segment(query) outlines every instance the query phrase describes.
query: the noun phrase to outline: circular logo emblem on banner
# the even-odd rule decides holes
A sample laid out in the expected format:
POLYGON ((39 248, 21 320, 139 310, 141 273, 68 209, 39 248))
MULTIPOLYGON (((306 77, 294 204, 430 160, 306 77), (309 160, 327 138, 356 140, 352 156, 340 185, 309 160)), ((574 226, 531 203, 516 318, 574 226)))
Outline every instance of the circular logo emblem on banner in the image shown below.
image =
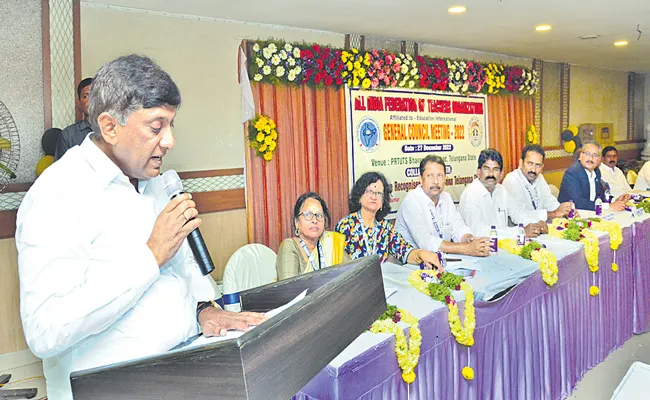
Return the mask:
POLYGON ((481 120, 477 117, 471 117, 469 123, 469 140, 473 147, 477 147, 481 146, 483 135, 483 128, 481 124, 481 120))
POLYGON ((378 123, 374 119, 370 117, 365 117, 357 124, 357 135, 359 142, 360 146, 364 151, 369 152, 373 152, 378 148, 380 140, 380 136, 378 123))

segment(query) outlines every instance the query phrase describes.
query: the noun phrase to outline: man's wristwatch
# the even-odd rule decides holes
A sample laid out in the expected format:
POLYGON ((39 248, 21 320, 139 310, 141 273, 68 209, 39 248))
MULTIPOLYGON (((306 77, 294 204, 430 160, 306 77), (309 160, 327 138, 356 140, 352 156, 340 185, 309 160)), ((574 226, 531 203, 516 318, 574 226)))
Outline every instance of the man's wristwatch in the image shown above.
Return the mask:
POLYGON ((213 302, 199 302, 197 306, 196 315, 197 322, 198 322, 198 318, 200 313, 205 309, 210 307, 214 307, 214 306, 213 302))

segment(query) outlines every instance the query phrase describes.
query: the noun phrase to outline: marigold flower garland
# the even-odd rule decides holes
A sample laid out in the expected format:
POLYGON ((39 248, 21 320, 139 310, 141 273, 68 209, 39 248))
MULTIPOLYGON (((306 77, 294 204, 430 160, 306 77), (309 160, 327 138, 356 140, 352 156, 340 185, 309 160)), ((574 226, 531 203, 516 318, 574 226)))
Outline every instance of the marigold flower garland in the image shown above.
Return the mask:
MULTIPOLYGON (((448 319, 451 333, 455 337, 457 342, 463 345, 470 347, 474 344, 474 339, 473 334, 476 326, 474 302, 474 290, 462 277, 449 273, 441 273, 431 270, 415 270, 409 276, 408 281, 419 291, 431 297, 432 299, 445 302, 448 307, 448 319), (450 290, 463 290, 465 297, 465 321, 464 325, 461 323, 457 304, 452 295, 450 290), (437 278, 439 283, 432 282, 433 278, 437 278)), ((469 365, 464 367, 462 372, 464 377, 469 380, 473 379, 474 374, 472 369, 469 365)))
POLYGON ((395 337, 395 350, 398 362, 402 372, 402 378, 408 384, 412 383, 416 377, 414 370, 419 361, 420 349, 422 338, 420 329, 418 319, 404 309, 399 309, 395 306, 389 305, 387 311, 374 322, 369 331, 375 333, 392 333, 395 337), (401 320, 408 324, 410 328, 408 346, 404 332, 397 324, 401 320))
MULTIPOLYGON (((559 218, 553 220, 548 232, 552 236, 574 241, 579 241, 585 245, 585 257, 591 272, 595 274, 599 268, 598 262, 599 256, 599 244, 598 239, 593 230, 600 230, 608 233, 610 237, 610 247, 614 252, 614 261, 611 266, 614 272, 618 272, 618 266, 616 263, 616 251, 623 240, 622 233, 622 229, 619 223, 611 221, 605 221, 598 218, 582 219, 571 219, 559 218)), ((599 295, 599 289, 595 282, 595 275, 593 275, 593 283, 589 290, 590 295, 595 296, 599 295)))
POLYGON ((248 131, 249 132, 248 137, 250 147, 256 150, 257 155, 264 158, 265 161, 270 161, 272 158, 277 146, 278 135, 275 122, 270 118, 266 116, 257 114, 256 117, 249 122, 248 131))
POLYGON ((540 263, 540 269, 544 282, 549 286, 553 286, 558 280, 558 269, 557 260, 554 254, 553 254, 539 243, 535 241, 531 241, 523 246, 519 246, 514 239, 500 239, 498 243, 499 247, 511 253, 536 262, 540 263))

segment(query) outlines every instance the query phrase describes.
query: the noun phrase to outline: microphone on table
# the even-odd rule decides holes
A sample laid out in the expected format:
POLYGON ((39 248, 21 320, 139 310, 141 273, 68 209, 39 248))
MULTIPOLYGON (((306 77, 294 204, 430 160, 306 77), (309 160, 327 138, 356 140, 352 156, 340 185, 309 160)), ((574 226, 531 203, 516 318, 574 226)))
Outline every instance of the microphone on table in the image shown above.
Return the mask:
MULTIPOLYGON (((201 272, 205 276, 212 272, 215 268, 199 229, 195 228, 187 237, 187 239, 190 247, 201 272)), ((183 193, 183 186, 179 176, 175 170, 169 170, 162 174, 164 187, 167 194, 170 198, 170 200, 183 193)))

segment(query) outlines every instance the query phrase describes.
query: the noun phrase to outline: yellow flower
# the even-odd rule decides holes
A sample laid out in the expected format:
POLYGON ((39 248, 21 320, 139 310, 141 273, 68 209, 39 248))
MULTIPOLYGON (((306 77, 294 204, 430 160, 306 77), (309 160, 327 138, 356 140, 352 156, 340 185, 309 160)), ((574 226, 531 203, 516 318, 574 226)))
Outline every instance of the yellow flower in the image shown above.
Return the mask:
POLYGON ((354 48, 352 48, 352 52, 355 54, 358 54, 359 53, 358 49, 354 48))
POLYGON ((354 63, 354 68, 357 69, 361 68, 361 64, 360 61, 356 60, 354 63))
POLYGON ((370 329, 371 332, 376 333, 384 332, 393 334, 395 337, 395 351, 398 363, 402 371, 402 378, 407 383, 412 383, 416 377, 414 370, 419 361, 422 337, 418 319, 405 310, 399 309, 402 321, 409 325, 410 336, 407 344, 404 332, 392 319, 377 320, 373 323, 370 329))
POLYGON ((256 140, 259 142, 263 142, 265 138, 265 136, 262 132, 258 132, 257 137, 256 135, 256 140))
POLYGON ((360 85, 360 81, 359 79, 355 77, 352 82, 352 86, 354 87, 358 87, 360 85))
POLYGON ((276 130, 274 129, 273 129, 270 134, 270 135, 273 140, 277 140, 278 135, 276 130))
POLYGON ((370 64, 370 54, 368 53, 366 53, 364 57, 363 64, 367 66, 371 65, 370 64))
POLYGON ((271 152, 275 150, 277 145, 275 141, 272 141, 269 146, 269 151, 271 151, 271 152))
POLYGON ((353 63, 350 61, 348 61, 346 65, 346 66, 349 71, 353 70, 353 63))
POLYGON ((266 145, 265 143, 260 146, 259 147, 258 151, 261 153, 265 152, 267 148, 267 143, 266 145))
POLYGON ((365 77, 366 73, 366 70, 364 68, 360 68, 356 70, 357 72, 357 74, 356 75, 361 78, 365 77))
MULTIPOLYGON (((371 83, 370 79, 368 78, 364 78, 362 82, 362 87, 366 89, 370 87, 371 83)), ((355 81, 357 81, 359 80, 355 78, 355 81)))
POLYGON ((274 154, 270 151, 268 151, 264 154, 263 158, 267 161, 270 161, 272 159, 273 155, 274 154))
POLYGON ((348 72, 346 71, 342 71, 341 73, 341 77, 344 78, 348 75, 348 72))
POLYGON ((474 378, 474 370, 469 366, 467 366, 462 369, 462 373, 463 377, 467 380, 473 380, 474 378))
POLYGON ((596 286, 591 286, 589 290, 590 295, 593 296, 597 296, 599 293, 599 288, 596 286))
POLYGON ((618 264, 614 263, 612 263, 612 271, 617 272, 618 272, 618 264))
POLYGON ((270 128, 271 129, 275 129, 276 127, 276 125, 274 121, 275 120, 269 119, 268 124, 270 128))
POLYGON ((267 146, 271 144, 272 141, 273 143, 273 140, 271 136, 267 136, 264 141, 264 142, 267 146))

